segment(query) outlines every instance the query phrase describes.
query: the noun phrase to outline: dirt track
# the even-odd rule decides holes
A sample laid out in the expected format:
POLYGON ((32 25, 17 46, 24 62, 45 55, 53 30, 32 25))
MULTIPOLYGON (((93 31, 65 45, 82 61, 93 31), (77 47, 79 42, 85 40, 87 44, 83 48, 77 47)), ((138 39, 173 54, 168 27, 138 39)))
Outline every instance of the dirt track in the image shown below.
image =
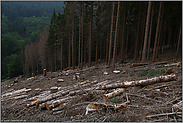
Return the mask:
MULTIPOLYGON (((102 95, 112 91, 111 89, 106 90, 99 93, 94 93, 86 92, 83 94, 77 95, 76 94, 77 98, 68 100, 65 106, 62 105, 63 109, 59 113, 54 115, 52 110, 50 111, 46 110, 39 110, 38 106, 33 106, 26 109, 25 105, 33 101, 30 101, 28 99, 34 96, 39 95, 44 92, 50 91, 50 88, 54 86, 61 87, 60 90, 72 87, 77 84, 88 80, 89 84, 90 83, 97 80, 96 84, 101 82, 106 81, 108 84, 116 82, 120 82, 137 80, 141 80, 154 77, 159 76, 164 74, 167 68, 162 65, 155 65, 151 62, 147 65, 143 66, 133 67, 131 65, 132 61, 128 60, 126 64, 116 64, 116 70, 120 70, 120 73, 118 74, 113 73, 111 68, 105 68, 105 65, 100 64, 94 67, 88 68, 85 67, 82 71, 78 69, 68 71, 69 75, 65 75, 65 71, 61 72, 54 72, 52 73, 48 72, 48 76, 39 75, 30 80, 24 78, 20 79, 18 83, 8 87, 9 83, 13 83, 11 81, 1 82, 1 95, 5 93, 5 91, 12 89, 17 90, 24 88, 31 88, 31 91, 27 92, 28 97, 21 99, 14 99, 6 101, 1 101, 1 121, 8 122, 18 121, 31 122, 64 122, 68 121, 79 122, 103 122, 101 121, 110 122, 118 122, 116 121, 125 122, 156 122, 182 122, 182 115, 177 115, 163 116, 150 118, 146 118, 147 115, 151 115, 167 113, 175 112, 177 110, 172 111, 172 106, 178 102, 182 100, 182 67, 172 67, 175 71, 176 77, 176 81, 172 81, 154 84, 145 86, 133 87, 128 87, 124 93, 111 99, 104 100, 102 95), (111 109, 107 109, 90 112, 86 115, 85 114, 87 105, 92 102, 100 102, 110 104, 120 104, 126 102, 128 97, 130 103, 119 109, 115 111, 111 109), (73 81, 73 75, 78 72, 80 73, 80 80, 73 81), (58 78, 64 79, 64 82, 57 82, 58 78), (40 88, 41 90, 36 91, 35 88, 40 88), (108 75, 104 75, 104 72, 108 72, 108 75)), ((167 54, 166 57, 160 57, 157 62, 163 61, 167 61, 167 63, 171 63, 183 61, 180 55, 178 59, 172 58, 173 54, 167 54)), ((93 87, 95 84, 92 84, 82 89, 93 87)))

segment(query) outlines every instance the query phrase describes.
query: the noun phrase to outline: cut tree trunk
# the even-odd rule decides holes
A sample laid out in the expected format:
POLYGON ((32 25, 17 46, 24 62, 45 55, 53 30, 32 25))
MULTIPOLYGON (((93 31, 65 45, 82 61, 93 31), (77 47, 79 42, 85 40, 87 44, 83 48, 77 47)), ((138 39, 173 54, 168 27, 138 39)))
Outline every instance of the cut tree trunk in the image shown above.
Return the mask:
POLYGON ((182 112, 175 112, 171 113, 166 113, 162 114, 150 115, 146 116, 146 118, 150 118, 154 117, 165 116, 171 115, 182 114, 182 112))
POLYGON ((41 110, 46 109, 46 103, 41 103, 43 104, 39 104, 39 109, 41 110))
POLYGON ((96 90, 102 89, 106 90, 106 89, 121 88, 119 87, 123 88, 137 86, 141 86, 153 84, 160 83, 168 81, 171 81, 176 80, 176 76, 174 73, 173 75, 169 75, 156 77, 150 79, 133 81, 127 82, 117 83, 106 85, 99 87, 96 88, 96 90))
POLYGON ((43 75, 44 77, 47 76, 47 72, 45 68, 43 71, 43 75))
POLYGON ((30 89, 23 88, 23 89, 18 90, 6 93, 1 96, 2 99, 4 97, 16 95, 23 92, 28 92, 32 90, 30 89))
POLYGON ((178 62, 178 63, 167 64, 163 66, 165 67, 171 67, 176 66, 177 67, 182 65, 182 62, 178 62))
POLYGON ((53 107, 52 106, 52 102, 56 101, 54 100, 50 100, 52 101, 49 101, 45 103, 45 108, 46 106, 47 110, 51 110, 53 107))
POLYGON ((86 108, 86 114, 85 115, 89 114, 88 113, 88 111, 91 111, 100 110, 104 108, 108 108, 111 109, 115 111, 118 109, 127 106, 125 105, 130 103, 130 101, 126 102, 125 102, 121 104, 116 105, 103 103, 93 102, 89 104, 88 105, 86 108))
POLYGON ((27 97, 29 95, 20 95, 22 96, 18 96, 6 99, 2 100, 1 101, 1 102, 10 100, 15 99, 19 99, 27 97))
POLYGON ((106 94, 103 95, 103 99, 105 99, 112 98, 114 95, 117 96, 126 91, 126 88, 120 88, 122 89, 118 89, 110 93, 106 94))
POLYGON ((77 97, 75 96, 71 97, 69 97, 57 100, 52 102, 52 106, 53 108, 59 106, 59 105, 67 100, 72 99, 77 97))

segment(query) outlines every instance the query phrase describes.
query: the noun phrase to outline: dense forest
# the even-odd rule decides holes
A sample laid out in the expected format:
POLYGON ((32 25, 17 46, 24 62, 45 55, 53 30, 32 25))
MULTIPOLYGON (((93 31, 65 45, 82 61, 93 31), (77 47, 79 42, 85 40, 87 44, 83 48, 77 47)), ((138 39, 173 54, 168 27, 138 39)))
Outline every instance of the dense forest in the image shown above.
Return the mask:
POLYGON ((45 28, 49 27, 50 18, 51 18, 53 11, 54 7, 58 12, 62 13, 63 12, 63 8, 64 2, 56 1, 58 2, 35 2, 21 1, 17 2, 11 1, 1 1, 1 54, 1 77, 4 78, 8 76, 11 77, 16 76, 20 74, 23 74, 24 55, 25 47, 28 43, 29 46, 32 42, 36 42, 36 40, 39 40, 41 31, 45 28))
POLYGON ((24 7, 17 7, 20 9, 14 10, 14 8, 8 12, 7 11, 8 6, 3 8, 3 2, 2 5, 2 17, 1 21, 2 29, 2 64, 1 62, 2 70, 2 76, 5 77, 9 76, 10 77, 20 74, 24 74, 26 76, 30 76, 33 74, 40 74, 45 67, 49 71, 55 71, 62 70, 65 68, 70 68, 74 69, 77 67, 82 68, 84 64, 90 67, 97 64, 99 60, 105 61, 108 66, 112 65, 114 68, 114 63, 118 62, 122 63, 129 59, 135 59, 133 60, 143 62, 147 59, 155 61, 159 54, 164 52, 165 49, 169 48, 177 51, 177 53, 181 53, 182 6, 182 2, 122 2, 109 2, 101 1, 99 2, 64 2, 64 5, 56 3, 57 5, 54 10, 52 7, 52 3, 46 3, 44 7, 37 3, 31 4, 30 9, 28 6, 24 7), (30 13, 31 7, 35 8, 30 13), (52 8, 52 14, 48 14, 52 8), (63 8, 63 12, 58 10, 63 8), (31 14, 27 16, 26 12, 31 14), (18 14, 20 10, 22 13, 18 14))

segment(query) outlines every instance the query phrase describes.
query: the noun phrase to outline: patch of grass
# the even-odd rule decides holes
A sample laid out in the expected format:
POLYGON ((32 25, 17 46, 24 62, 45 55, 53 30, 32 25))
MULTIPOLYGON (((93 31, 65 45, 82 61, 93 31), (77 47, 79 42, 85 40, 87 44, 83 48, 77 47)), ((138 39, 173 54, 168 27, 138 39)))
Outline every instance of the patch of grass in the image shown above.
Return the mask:
POLYGON ((140 77, 145 76, 148 74, 148 73, 149 72, 144 70, 141 72, 136 74, 140 77))
POLYGON ((133 74, 130 74, 130 76, 133 76, 133 74))
POLYGON ((116 95, 115 95, 111 98, 111 102, 114 104, 116 104, 118 101, 116 97, 116 95))
POLYGON ((148 76, 148 77, 152 77, 156 76, 161 73, 165 71, 162 71, 158 69, 156 70, 151 70, 148 76))
POLYGON ((167 71, 165 69, 161 69, 161 74, 165 73, 167 71))

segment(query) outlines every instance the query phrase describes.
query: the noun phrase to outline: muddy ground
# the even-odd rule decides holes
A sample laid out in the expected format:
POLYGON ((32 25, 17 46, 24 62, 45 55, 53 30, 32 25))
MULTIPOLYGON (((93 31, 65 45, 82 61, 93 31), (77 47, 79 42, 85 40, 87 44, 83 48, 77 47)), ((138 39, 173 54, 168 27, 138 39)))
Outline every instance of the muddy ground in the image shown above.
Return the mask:
MULTIPOLYGON (((155 63, 165 61, 168 63, 174 63, 182 61, 182 55, 180 54, 175 59, 174 52, 161 55, 159 57, 155 62, 147 61, 148 65, 134 67, 132 66, 133 60, 127 60, 124 64, 116 63, 115 69, 120 70, 120 74, 114 74, 112 68, 105 68, 105 63, 100 63, 96 66, 89 68, 85 66, 83 70, 76 69, 67 71, 70 74, 66 75, 66 71, 60 72, 48 72, 48 74, 45 78, 43 75, 33 76, 35 77, 27 81, 27 78, 21 78, 16 84, 12 84, 14 79, 6 80, 3 82, 1 82, 1 95, 13 90, 19 90, 23 88, 31 89, 32 90, 24 94, 28 95, 27 97, 20 99, 12 99, 4 101, 1 100, 1 122, 12 122, 14 121, 19 122, 23 121, 24 122, 119 122, 117 121, 124 122, 182 122, 182 115, 178 114, 172 115, 158 116, 150 118, 146 118, 146 116, 160 114, 176 112, 183 112, 177 109, 171 107, 182 100, 182 67, 172 67, 175 71, 176 77, 176 81, 172 81, 166 82, 143 86, 134 87, 130 87, 126 88, 126 91, 118 96, 115 96, 110 99, 104 100, 103 95, 114 90, 107 90, 96 93, 85 92, 84 94, 76 95, 78 98, 70 99, 65 104, 59 106, 64 108, 59 112, 57 114, 53 114, 53 109, 49 111, 47 109, 41 110, 36 106, 33 106, 26 109, 26 105, 33 101, 28 99, 30 98, 50 90, 51 87, 55 86, 60 87, 59 90, 65 89, 69 89, 75 85, 82 82, 87 81, 88 83, 93 82, 97 80, 97 83, 81 88, 83 89, 92 87, 98 83, 105 81, 108 84, 122 82, 126 81, 141 80, 157 76, 164 75, 168 67, 163 67, 164 64, 160 65, 155 65, 155 63), (97 102, 109 104, 120 104, 125 102, 129 99, 130 103, 125 105, 125 107, 115 110, 109 109, 92 111, 85 115, 87 105, 92 102, 97 102), (80 72, 80 80, 73 81, 73 75, 80 72), (64 82, 56 82, 60 78, 64 79, 64 82), (104 72, 108 72, 108 75, 104 75, 104 72), (39 87, 42 90, 34 90, 39 87)), ((66 98, 69 95, 65 95, 66 98)))

